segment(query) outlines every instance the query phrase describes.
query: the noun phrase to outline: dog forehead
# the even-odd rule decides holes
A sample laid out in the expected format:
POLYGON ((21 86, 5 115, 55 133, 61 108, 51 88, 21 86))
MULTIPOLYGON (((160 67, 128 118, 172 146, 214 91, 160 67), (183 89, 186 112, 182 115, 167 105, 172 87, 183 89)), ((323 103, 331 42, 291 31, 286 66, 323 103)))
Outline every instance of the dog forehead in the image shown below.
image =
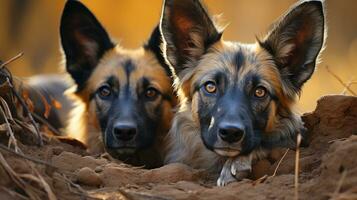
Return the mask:
POLYGON ((166 73, 165 69, 162 67, 152 52, 141 48, 133 50, 124 49, 117 47, 112 50, 107 52, 100 61, 97 67, 93 72, 89 82, 91 85, 88 87, 92 88, 96 88, 110 77, 116 77, 121 84, 127 84, 128 82, 137 84, 141 80, 145 77, 153 83, 158 85, 168 91, 170 84, 169 85, 170 80, 166 73))
POLYGON ((196 73, 199 76, 205 76, 214 73, 218 72, 222 72, 228 79, 233 78, 237 80, 244 78, 249 72, 253 73, 257 71, 258 66, 260 65, 259 52, 257 49, 256 45, 251 45, 239 43, 229 42, 223 41, 218 44, 214 45, 211 49, 209 49, 207 54, 203 56, 198 65, 196 73))

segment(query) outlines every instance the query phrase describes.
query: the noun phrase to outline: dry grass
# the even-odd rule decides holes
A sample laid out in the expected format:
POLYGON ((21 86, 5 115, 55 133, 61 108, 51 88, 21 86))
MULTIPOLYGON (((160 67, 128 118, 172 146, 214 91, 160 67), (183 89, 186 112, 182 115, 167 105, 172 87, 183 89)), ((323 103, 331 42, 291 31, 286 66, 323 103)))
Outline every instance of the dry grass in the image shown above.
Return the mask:
POLYGON ((289 151, 289 149, 287 149, 279 161, 276 167, 272 176, 271 177, 277 176, 276 175, 276 174, 278 170, 278 169, 280 166, 283 160, 289 151))
MULTIPOLYGON (((33 138, 38 138, 33 141, 39 145, 43 144, 44 139, 49 139, 46 137, 42 137, 37 124, 34 120, 33 116, 26 102, 12 84, 12 78, 11 73, 7 70, 5 65, 7 65, 24 55, 21 53, 0 65, 1 72, 6 72, 0 74, 5 82, 0 85, 1 89, 6 89, 11 95, 4 91, 0 94, 7 97, 0 96, 0 115, 4 120, 4 124, 0 124, 0 133, 7 133, 8 142, 7 146, 0 143, 0 167, 2 167, 13 183, 13 187, 7 188, 4 187, 0 188, 11 196, 18 199, 23 199, 38 200, 42 199, 57 200, 57 198, 50 185, 39 171, 37 166, 34 164, 40 164, 55 170, 67 184, 70 191, 81 196, 84 199, 93 198, 83 189, 78 185, 72 182, 60 169, 42 160, 34 158, 24 154, 22 150, 20 149, 18 139, 21 139, 20 135, 29 134, 33 138), (25 160, 25 162, 28 166, 31 172, 23 173, 17 173, 14 169, 8 162, 6 158, 9 154, 25 160), (25 121, 25 116, 20 115, 15 117, 12 113, 20 114, 19 113, 16 106, 12 106, 19 103, 27 118, 25 121), (10 95, 10 99, 6 98, 10 95), (6 152, 8 154, 2 154, 6 152)), ((40 120, 35 118, 51 128, 45 119, 40 120)), ((56 131, 53 127, 52 131, 56 131)))
MULTIPOLYGON (((0 145, 1 149, 12 154, 25 159, 25 162, 31 170, 31 173, 17 173, 7 161, 1 151, 0 154, 0 164, 8 175, 14 184, 15 188, 22 190, 26 196, 18 195, 17 191, 12 191, 8 187, 6 190, 10 195, 20 197, 23 199, 39 200, 46 196, 46 199, 53 200, 57 199, 49 184, 45 180, 43 176, 38 171, 32 162, 49 165, 46 162, 29 157, 24 154, 19 147, 17 139, 13 130, 13 127, 27 127, 28 133, 36 135, 40 144, 42 144, 42 137, 32 116, 22 98, 17 93, 11 82, 11 74, 5 73, 3 75, 6 80, 1 86, 2 89, 9 89, 10 94, 5 94, 11 97, 16 96, 15 97, 21 104, 32 124, 30 125, 20 119, 15 119, 12 114, 17 112, 13 107, 9 106, 9 103, 15 104, 12 102, 8 102, 2 97, 0 97, 0 114, 4 120, 5 130, 9 139, 8 140, 8 146, 0 145)), ((24 55, 21 53, 0 65, 0 70, 5 70, 5 65, 9 64, 24 55)), ((23 130, 21 134, 25 134, 23 130)), ((13 100, 10 97, 9 101, 13 100)))
POLYGON ((300 152, 300 146, 302 138, 301 134, 299 133, 297 136, 296 149, 295 162, 295 166, 294 187, 295 185, 294 190, 294 199, 297 200, 299 199, 299 172, 300 166, 299 168, 300 152))

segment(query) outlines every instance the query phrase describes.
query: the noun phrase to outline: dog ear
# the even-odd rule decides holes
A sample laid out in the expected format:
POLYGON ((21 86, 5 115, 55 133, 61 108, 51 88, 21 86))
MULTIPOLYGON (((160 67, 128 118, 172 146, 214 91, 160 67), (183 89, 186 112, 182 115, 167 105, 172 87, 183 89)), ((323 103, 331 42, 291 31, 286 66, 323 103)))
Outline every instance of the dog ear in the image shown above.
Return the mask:
POLYGON ((221 38, 221 33, 216 28, 205 9, 202 5, 199 0, 165 0, 163 6, 162 16, 160 25, 162 34, 165 40, 164 50, 164 54, 167 60, 174 69, 177 74, 180 74, 184 69, 194 65, 194 64, 205 52, 208 47, 221 38))
POLYGON ((81 90, 84 87, 85 83, 98 63, 100 59, 106 51, 114 47, 114 46, 105 30, 92 13, 83 4, 78 1, 72 0, 67 1, 61 18, 60 29, 61 42, 66 61, 66 70, 72 77, 77 85, 77 91, 81 90))
POLYGON ((149 50, 154 53, 154 54, 156 58, 159 62, 160 64, 165 70, 168 75, 171 76, 171 72, 169 67, 167 63, 165 61, 162 50, 163 42, 163 38, 159 29, 159 25, 158 24, 152 32, 150 37, 146 43, 145 42, 144 48, 147 50, 149 50))
POLYGON ((292 86, 293 90, 297 92, 301 89, 302 85, 309 79, 314 71, 317 60, 324 43, 325 35, 325 19, 322 1, 314 0, 303 2, 294 7, 273 26, 274 27, 265 39, 260 43, 262 47, 269 51, 273 56, 282 76, 283 80, 292 86))

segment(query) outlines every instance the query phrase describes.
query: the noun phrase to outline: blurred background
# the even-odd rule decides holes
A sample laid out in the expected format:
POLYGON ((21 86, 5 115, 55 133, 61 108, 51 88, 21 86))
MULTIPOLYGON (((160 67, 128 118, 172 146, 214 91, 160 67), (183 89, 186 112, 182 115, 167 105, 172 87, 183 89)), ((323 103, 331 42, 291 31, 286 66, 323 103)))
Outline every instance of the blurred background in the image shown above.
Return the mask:
MULTIPOLYGON (((20 52, 25 52, 24 56, 9 66, 14 75, 24 77, 46 73, 59 73, 62 60, 59 38, 59 23, 61 14, 65 1, 61 0, 0 0, 0 59, 4 61, 14 56, 20 52)), ((320 96, 328 94, 340 94, 345 88, 326 69, 326 65, 346 83, 353 79, 357 80, 357 0, 326 0, 328 29, 327 47, 322 56, 322 60, 311 80, 305 85, 297 108, 302 112, 312 111, 316 105, 316 101, 320 96)), ((143 44, 149 36, 153 28, 159 22, 162 0, 81 0, 93 12, 115 41, 127 48, 136 48, 143 44)), ((223 36, 225 40, 232 40, 247 43, 255 42, 255 36, 264 36, 271 23, 282 14, 296 1, 293 0, 204 0, 211 14, 223 14, 222 19, 223 24, 229 24, 225 31, 223 36)), ((353 85, 352 89, 357 92, 357 85, 353 85)))

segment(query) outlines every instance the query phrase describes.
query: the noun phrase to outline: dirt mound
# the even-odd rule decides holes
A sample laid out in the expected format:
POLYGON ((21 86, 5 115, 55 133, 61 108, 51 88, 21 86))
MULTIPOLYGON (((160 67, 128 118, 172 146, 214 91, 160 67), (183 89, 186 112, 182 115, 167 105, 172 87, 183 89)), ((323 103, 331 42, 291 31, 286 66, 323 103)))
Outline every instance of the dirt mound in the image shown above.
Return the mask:
MULTIPOLYGON (((0 199, 21 199, 31 197, 31 191, 37 192, 33 199, 166 199, 294 199, 295 150, 278 149, 274 150, 267 159, 259 161, 254 167, 252 178, 257 180, 245 180, 223 187, 216 187, 214 178, 205 172, 194 169, 182 164, 172 164, 151 170, 131 167, 113 159, 107 154, 93 156, 87 155, 83 148, 75 143, 52 138, 47 140, 42 147, 27 145, 19 143, 19 147, 27 158, 26 159, 0 148, 0 199), (277 167, 280 160, 281 164, 277 167)), ((300 199, 357 199, 357 98, 348 96, 325 96, 319 100, 316 111, 302 115, 308 131, 309 147, 300 149, 299 194, 300 199)), ((2 139, 2 144, 8 144, 2 139)))

